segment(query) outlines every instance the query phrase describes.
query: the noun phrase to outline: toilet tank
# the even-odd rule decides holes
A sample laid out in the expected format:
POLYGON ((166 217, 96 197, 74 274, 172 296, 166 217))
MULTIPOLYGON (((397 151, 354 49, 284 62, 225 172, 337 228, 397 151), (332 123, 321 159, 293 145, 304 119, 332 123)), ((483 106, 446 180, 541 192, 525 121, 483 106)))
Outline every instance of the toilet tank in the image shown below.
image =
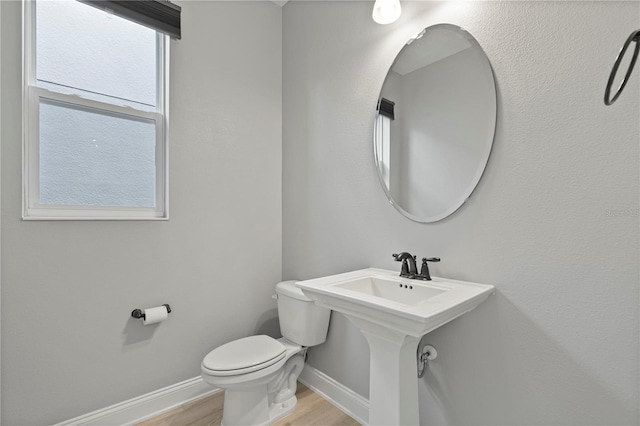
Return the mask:
POLYGON ((276 284, 276 290, 279 322, 282 335, 287 339, 302 346, 314 346, 322 343, 326 340, 331 310, 317 306, 313 301, 304 295, 301 289, 295 287, 295 281, 286 281, 276 284))

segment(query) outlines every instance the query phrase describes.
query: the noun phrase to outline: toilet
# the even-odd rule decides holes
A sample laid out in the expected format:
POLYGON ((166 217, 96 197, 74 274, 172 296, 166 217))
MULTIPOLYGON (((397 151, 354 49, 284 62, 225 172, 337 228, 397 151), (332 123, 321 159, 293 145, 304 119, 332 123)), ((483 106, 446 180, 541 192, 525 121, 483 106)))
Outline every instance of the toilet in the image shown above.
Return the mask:
POLYGON ((227 426, 250 425, 269 425, 292 412, 296 405, 296 384, 305 362, 307 348, 323 343, 326 339, 331 311, 316 305, 295 286, 295 281, 285 281, 276 284, 276 295, 280 327, 283 338, 277 339, 264 335, 249 336, 227 343, 209 352, 202 361, 201 370, 203 380, 211 385, 225 390, 222 425, 227 426))

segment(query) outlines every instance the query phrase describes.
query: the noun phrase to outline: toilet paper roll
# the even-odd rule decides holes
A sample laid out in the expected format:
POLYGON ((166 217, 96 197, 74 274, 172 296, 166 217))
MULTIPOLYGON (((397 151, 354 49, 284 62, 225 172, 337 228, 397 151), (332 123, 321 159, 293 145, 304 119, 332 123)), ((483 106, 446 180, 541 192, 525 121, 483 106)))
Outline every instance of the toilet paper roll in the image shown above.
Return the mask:
POLYGON ((158 307, 148 308, 144 309, 144 314, 145 316, 143 320, 143 324, 145 325, 157 323, 166 320, 168 317, 168 312, 166 306, 160 306, 158 307))

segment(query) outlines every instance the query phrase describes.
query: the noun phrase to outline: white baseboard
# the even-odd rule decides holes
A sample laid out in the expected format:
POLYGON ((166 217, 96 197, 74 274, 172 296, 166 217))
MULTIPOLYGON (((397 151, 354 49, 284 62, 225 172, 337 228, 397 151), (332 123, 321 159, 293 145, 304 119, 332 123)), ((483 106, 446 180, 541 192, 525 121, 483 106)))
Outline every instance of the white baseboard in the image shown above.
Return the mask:
POLYGON ((213 388, 203 381, 201 377, 197 377, 158 390, 84 415, 59 423, 53 426, 65 426, 132 425, 144 420, 164 413, 177 407, 222 390, 213 388))
POLYGON ((363 425, 368 425, 369 402, 367 399, 320 371, 306 364, 299 377, 299 381, 326 399, 344 412, 363 425))
MULTIPOLYGON (((111 426, 118 425, 129 426, 164 413, 180 406, 222 390, 213 388, 204 382, 201 377, 196 377, 120 403, 59 423, 53 426, 111 426)), ((344 412, 363 425, 367 424, 369 408, 368 400, 315 368, 306 364, 300 376, 299 381, 326 399, 344 412)))

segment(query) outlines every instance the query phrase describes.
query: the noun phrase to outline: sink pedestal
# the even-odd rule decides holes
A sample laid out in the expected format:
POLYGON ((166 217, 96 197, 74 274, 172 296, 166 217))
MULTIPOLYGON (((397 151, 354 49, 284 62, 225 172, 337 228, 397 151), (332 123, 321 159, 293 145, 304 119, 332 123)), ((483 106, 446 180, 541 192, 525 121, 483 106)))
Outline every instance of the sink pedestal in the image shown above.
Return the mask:
POLYGON ((418 385, 417 372, 417 348, 421 337, 478 306, 483 301, 496 290, 493 286, 433 277, 433 281, 421 281, 400 277, 393 271, 370 268, 315 279, 296 282, 297 286, 318 305, 342 313, 362 332, 368 342, 370 350, 370 403, 368 424, 375 426, 419 425, 418 385))
POLYGON ((419 425, 418 390, 416 355, 419 338, 403 334, 362 319, 347 316, 361 331, 369 344, 370 356, 369 425, 374 426, 405 425, 419 425))

